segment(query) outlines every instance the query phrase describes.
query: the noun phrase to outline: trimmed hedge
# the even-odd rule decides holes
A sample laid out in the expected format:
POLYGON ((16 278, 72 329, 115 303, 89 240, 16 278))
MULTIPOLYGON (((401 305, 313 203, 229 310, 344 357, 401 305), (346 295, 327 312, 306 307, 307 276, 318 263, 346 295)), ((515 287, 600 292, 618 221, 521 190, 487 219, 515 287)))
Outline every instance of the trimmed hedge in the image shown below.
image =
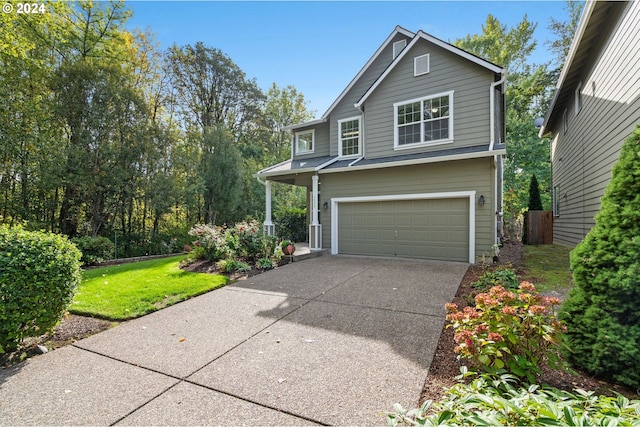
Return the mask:
POLYGON ((32 232, 19 228, 11 228, 0 225, 0 354, 14 350, 25 337, 38 336, 53 329, 62 317, 71 302, 76 288, 81 278, 80 260, 81 252, 64 236, 41 232, 32 232))

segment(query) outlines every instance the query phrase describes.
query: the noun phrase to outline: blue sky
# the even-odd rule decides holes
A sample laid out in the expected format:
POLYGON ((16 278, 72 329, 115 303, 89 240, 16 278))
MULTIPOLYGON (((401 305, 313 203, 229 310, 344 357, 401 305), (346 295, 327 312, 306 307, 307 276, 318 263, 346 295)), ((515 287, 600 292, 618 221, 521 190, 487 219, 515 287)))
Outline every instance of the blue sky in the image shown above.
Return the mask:
POLYGON ((414 32, 422 30, 446 41, 452 42, 469 34, 479 33, 488 13, 496 16, 500 22, 509 26, 517 25, 526 13, 529 21, 539 23, 534 36, 538 42, 538 47, 531 60, 537 64, 551 59, 544 42, 552 38, 548 28, 550 17, 560 20, 567 19, 563 1, 417 1, 403 2, 381 1, 282 1, 234 2, 212 1, 127 1, 134 14, 129 22, 128 27, 151 28, 164 50, 175 43, 180 46, 201 41, 208 46, 221 49, 251 78, 255 78, 261 88, 266 90, 274 82, 281 87, 293 85, 303 94, 318 117, 323 114, 397 25, 414 32))

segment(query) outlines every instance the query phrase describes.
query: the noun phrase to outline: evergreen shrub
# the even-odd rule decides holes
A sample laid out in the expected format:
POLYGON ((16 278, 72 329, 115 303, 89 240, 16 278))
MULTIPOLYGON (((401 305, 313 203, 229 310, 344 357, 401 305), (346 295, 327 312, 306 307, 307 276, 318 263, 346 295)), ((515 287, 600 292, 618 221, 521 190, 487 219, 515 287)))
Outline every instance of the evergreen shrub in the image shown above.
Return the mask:
POLYGON ((82 253, 81 263, 84 265, 93 265, 101 262, 105 260, 113 258, 114 252, 114 244, 110 239, 101 236, 97 237, 86 236, 72 239, 72 241, 82 253))
POLYGON ((290 240, 293 242, 303 242, 307 241, 307 232, 306 209, 302 208, 289 207, 278 210, 275 214, 276 219, 275 223, 276 233, 281 238, 290 240))
POLYGON ((67 310, 81 277, 80 261, 81 253, 66 237, 48 233, 27 231, 20 228, 11 228, 0 225, 0 354, 15 349, 24 338, 38 336, 52 330, 67 310))
POLYGON ((631 387, 640 388, 640 285, 640 125, 622 146, 620 157, 613 169, 612 178, 601 201, 601 208, 596 217, 596 224, 571 253, 571 265, 575 286, 562 308, 560 315, 567 325, 566 344, 572 351, 566 354, 570 362, 588 372, 609 380, 618 381, 631 387))

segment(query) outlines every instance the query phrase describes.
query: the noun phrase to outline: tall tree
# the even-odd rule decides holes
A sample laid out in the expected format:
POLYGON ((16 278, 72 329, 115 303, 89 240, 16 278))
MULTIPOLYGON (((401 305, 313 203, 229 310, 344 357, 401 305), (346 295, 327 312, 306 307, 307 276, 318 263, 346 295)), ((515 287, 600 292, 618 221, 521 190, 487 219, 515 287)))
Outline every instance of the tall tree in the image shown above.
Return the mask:
POLYGON ((228 56, 218 49, 208 47, 199 41, 195 46, 188 45, 183 47, 173 46, 168 50, 168 62, 172 77, 172 83, 176 90, 179 103, 185 114, 185 120, 196 124, 200 129, 223 125, 237 137, 259 113, 264 96, 254 80, 248 80, 244 72, 228 56))
POLYGON ((554 61, 554 65, 557 75, 561 70, 568 55, 582 12, 584 5, 584 1, 572 0, 566 0, 564 8, 568 16, 567 21, 560 21, 551 16, 548 28, 556 37, 556 39, 545 42, 551 52, 555 55, 554 61))
POLYGON ((221 125, 205 128, 202 139, 202 176, 204 183, 204 196, 205 222, 213 224, 230 223, 238 219, 237 214, 242 187, 241 177, 242 173, 242 163, 238 148, 234 145, 232 135, 221 125))
MULTIPOLYGON (((529 23, 526 14, 521 22, 511 28, 502 24, 490 14, 480 34, 468 36, 454 43, 460 47, 506 68, 508 81, 506 94, 507 112, 506 118, 507 150, 504 178, 505 202, 505 214, 508 220, 517 218, 527 206, 528 196, 527 190, 532 174, 536 174, 542 188, 549 188, 550 178, 549 144, 537 136, 537 131, 532 122, 544 112, 551 92, 552 80, 547 64, 537 65, 529 63, 529 58, 537 44, 533 36, 537 24, 529 23)), ((548 191, 542 195, 543 201, 548 200, 550 196, 548 191)))

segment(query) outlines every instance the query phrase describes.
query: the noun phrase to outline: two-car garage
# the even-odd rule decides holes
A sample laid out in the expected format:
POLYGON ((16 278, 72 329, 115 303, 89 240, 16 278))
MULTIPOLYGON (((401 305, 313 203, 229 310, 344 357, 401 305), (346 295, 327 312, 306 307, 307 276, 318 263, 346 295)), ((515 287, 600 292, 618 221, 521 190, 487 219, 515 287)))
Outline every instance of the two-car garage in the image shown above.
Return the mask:
POLYGON ((332 220, 333 226, 332 253, 359 255, 413 258, 473 262, 474 234, 474 204, 475 192, 456 192, 454 193, 441 193, 342 198, 332 199, 332 220))

